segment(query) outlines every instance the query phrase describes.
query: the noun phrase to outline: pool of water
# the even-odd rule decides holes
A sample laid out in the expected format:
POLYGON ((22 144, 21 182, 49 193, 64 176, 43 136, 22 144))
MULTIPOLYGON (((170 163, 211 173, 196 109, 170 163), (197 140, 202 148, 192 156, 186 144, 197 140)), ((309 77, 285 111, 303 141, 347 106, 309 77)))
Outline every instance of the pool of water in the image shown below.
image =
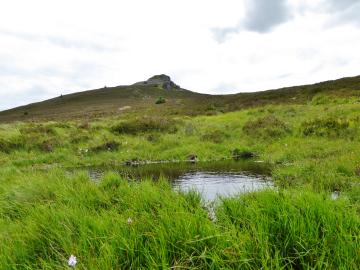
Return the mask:
POLYGON ((273 186, 270 176, 270 167, 266 164, 258 162, 224 161, 217 162, 205 162, 192 164, 188 163, 151 164, 134 167, 129 166, 113 167, 88 168, 90 177, 95 181, 101 181, 102 176, 109 171, 115 172, 131 180, 137 181, 146 178, 156 180, 163 177, 169 180, 174 189, 184 191, 194 190, 200 192, 205 202, 215 201, 219 197, 227 197, 271 187, 273 186))
POLYGON ((208 202, 215 201, 219 197, 228 197, 248 192, 259 190, 264 188, 268 188, 273 186, 270 178, 262 175, 255 175, 242 172, 235 173, 203 172, 199 171, 197 172, 192 172, 186 173, 178 178, 173 180, 172 184, 175 189, 179 189, 183 191, 195 190, 201 193, 204 200, 208 202))

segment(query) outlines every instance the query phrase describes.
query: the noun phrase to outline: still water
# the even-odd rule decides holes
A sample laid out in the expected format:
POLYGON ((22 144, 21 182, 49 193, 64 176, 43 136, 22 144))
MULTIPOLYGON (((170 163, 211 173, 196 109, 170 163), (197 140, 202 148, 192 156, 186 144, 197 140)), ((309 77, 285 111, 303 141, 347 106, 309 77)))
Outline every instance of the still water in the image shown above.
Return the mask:
POLYGON ((230 197, 239 194, 259 190, 265 188, 272 187, 272 183, 268 177, 257 175, 247 174, 243 172, 233 173, 205 172, 199 171, 197 172, 192 172, 186 173, 178 178, 173 180, 172 184, 175 189, 179 189, 183 191, 195 190, 201 193, 204 200, 207 201, 215 201, 219 197, 230 197))
POLYGON ((257 162, 231 161, 219 161, 215 162, 199 162, 195 164, 185 163, 152 164, 133 167, 129 166, 93 168, 88 169, 91 178, 96 181, 101 181, 101 177, 107 172, 111 171, 116 173, 131 180, 136 181, 147 178, 151 178, 155 181, 162 177, 168 179, 175 190, 187 191, 192 190, 198 191, 206 202, 214 201, 219 197, 227 197, 271 187, 273 186, 270 176, 270 167, 266 164, 257 162))

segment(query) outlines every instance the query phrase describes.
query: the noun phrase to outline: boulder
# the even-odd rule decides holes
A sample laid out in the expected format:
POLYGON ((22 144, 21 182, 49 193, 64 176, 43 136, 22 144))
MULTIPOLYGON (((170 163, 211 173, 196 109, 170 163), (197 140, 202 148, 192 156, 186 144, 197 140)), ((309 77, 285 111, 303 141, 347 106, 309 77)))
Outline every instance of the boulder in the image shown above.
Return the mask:
POLYGON ((145 81, 135 83, 134 85, 144 85, 157 87, 160 86, 164 89, 167 90, 180 89, 180 87, 171 80, 170 76, 163 74, 159 75, 156 75, 152 77, 145 81))

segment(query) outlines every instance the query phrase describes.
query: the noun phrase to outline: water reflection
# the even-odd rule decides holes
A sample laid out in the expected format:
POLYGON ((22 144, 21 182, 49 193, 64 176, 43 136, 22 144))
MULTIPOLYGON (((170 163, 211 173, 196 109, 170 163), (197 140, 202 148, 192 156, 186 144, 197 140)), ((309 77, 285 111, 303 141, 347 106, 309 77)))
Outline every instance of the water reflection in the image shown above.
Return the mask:
POLYGON ((259 190, 265 188, 272 187, 273 185, 269 177, 264 176, 239 173, 225 173, 203 172, 191 172, 183 175, 172 181, 174 188, 184 191, 195 190, 200 192, 205 201, 214 201, 218 197, 228 197, 243 193, 259 190))

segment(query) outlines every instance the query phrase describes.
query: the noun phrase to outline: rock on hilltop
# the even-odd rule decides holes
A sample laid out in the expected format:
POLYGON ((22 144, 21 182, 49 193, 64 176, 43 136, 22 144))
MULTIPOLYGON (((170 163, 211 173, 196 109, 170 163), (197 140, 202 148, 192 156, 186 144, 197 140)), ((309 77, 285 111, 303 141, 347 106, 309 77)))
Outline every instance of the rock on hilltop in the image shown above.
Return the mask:
POLYGON ((148 79, 148 80, 135 83, 134 85, 140 85, 155 86, 159 86, 166 90, 179 89, 181 88, 171 80, 170 76, 164 75, 166 74, 162 74, 160 75, 156 75, 148 79))

